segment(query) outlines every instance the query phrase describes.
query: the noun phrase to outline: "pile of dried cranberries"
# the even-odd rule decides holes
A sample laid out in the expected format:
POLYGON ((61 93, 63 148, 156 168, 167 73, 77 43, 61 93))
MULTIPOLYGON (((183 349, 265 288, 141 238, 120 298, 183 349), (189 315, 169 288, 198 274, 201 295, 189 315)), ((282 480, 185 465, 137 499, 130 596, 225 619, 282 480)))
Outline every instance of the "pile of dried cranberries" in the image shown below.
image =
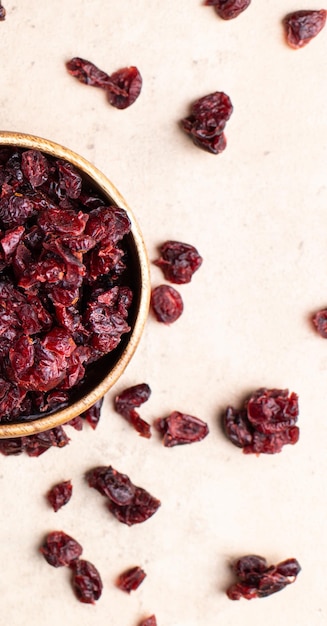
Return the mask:
POLYGON ((113 205, 85 181, 80 171, 67 161, 49 156, 37 150, 3 147, 0 152, 0 421, 5 422, 27 420, 67 405, 73 393, 86 378, 92 364, 115 350, 124 335, 130 331, 130 318, 133 293, 128 267, 128 246, 124 237, 130 232, 131 224, 126 211, 113 205))

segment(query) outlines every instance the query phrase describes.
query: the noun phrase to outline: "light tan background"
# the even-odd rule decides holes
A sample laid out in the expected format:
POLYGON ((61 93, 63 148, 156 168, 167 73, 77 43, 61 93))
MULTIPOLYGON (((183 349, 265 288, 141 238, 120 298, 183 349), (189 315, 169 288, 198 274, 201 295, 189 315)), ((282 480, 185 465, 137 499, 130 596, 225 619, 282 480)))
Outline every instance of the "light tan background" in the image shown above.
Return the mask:
MULTIPOLYGON (((37 134, 66 145, 95 163, 116 185, 137 215, 152 260, 157 256, 157 246, 169 237, 194 244, 205 258, 191 284, 179 287, 186 307, 182 318, 169 328, 159 324, 150 316, 138 351, 116 388, 106 398, 100 424, 95 432, 86 427, 81 434, 70 428, 71 444, 62 450, 53 449, 38 459, 23 457, 1 458, 1 623, 11 625, 136 626, 141 618, 155 612, 159 626, 276 626, 318 626, 326 624, 326 441, 327 343, 311 330, 310 313, 327 304, 326 143, 326 30, 302 50, 294 51, 284 43, 281 20, 287 12, 301 8, 322 8, 312 1, 276 0, 255 1, 236 21, 224 22, 200 0, 110 0, 55 0, 51 2, 6 0, 7 18, 0 26, 0 128, 37 134), (224 438, 218 421, 227 404, 238 404, 245 394, 261 386, 289 388, 300 396, 300 442, 275 456, 247 457, 224 438), (210 437, 193 446, 165 449, 155 434, 150 441, 141 438, 112 410, 113 393, 138 382, 148 382, 153 394, 140 413, 149 422, 176 409, 196 415, 210 423, 210 437), (162 500, 162 508, 147 523, 127 529, 107 513, 101 496, 87 487, 82 474, 96 464, 111 464, 162 500), (231 580, 229 561, 245 553, 260 553, 272 562, 295 556, 303 567, 296 584, 265 600, 230 602, 223 591, 231 580), (104 580, 104 593, 95 607, 80 604, 71 592, 68 570, 50 568, 37 551, 45 532, 61 528, 83 543, 85 557, 97 566, 104 580), (215 157, 196 148, 177 126, 193 100, 218 89, 228 93, 235 109, 226 129, 228 145, 224 153, 215 157), (103 92, 83 86, 66 73, 64 62, 72 56, 84 56, 109 73, 128 65, 138 65, 145 83, 140 97, 132 107, 121 112, 108 105, 103 92), (43 494, 57 481, 72 478, 75 492, 69 505, 55 514, 47 505, 43 494), (115 588, 114 579, 124 569, 139 563, 149 574, 139 590, 128 596, 115 588)), ((164 280, 158 267, 151 267, 153 286, 164 280)))

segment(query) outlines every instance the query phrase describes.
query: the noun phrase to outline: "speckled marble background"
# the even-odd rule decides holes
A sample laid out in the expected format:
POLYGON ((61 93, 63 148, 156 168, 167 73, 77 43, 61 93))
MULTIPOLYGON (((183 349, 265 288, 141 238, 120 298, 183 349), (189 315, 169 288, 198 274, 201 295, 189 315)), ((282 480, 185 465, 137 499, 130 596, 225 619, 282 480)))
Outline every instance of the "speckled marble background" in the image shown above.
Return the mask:
MULTIPOLYGON (((8 18, 0 24, 0 128, 28 132, 59 142, 88 158, 114 182, 138 218, 152 261, 157 255, 157 246, 167 239, 179 239, 196 246, 205 260, 190 284, 179 287, 186 306, 182 318, 169 327, 157 323, 150 315, 137 353, 113 391, 107 394, 98 430, 70 431, 71 444, 62 450, 52 449, 40 458, 14 457, 0 459, 1 499, 1 623, 10 625, 137 626, 142 617, 155 613, 159 626, 276 626, 318 626, 326 624, 326 539, 327 343, 312 330, 310 314, 327 304, 327 199, 326 176, 327 129, 326 118, 327 30, 302 50, 293 50, 285 44, 281 23, 285 13, 302 8, 320 8, 313 1, 277 0, 253 1, 247 11, 231 22, 224 22, 200 0, 134 0, 54 0, 50 2, 4 0, 8 18), (225 439, 220 427, 220 413, 229 404, 238 405, 247 393, 261 386, 289 388, 299 394, 301 441, 274 456, 246 456, 225 439), (156 434, 149 440, 140 438, 112 408, 114 393, 139 382, 148 382, 153 392, 140 414, 150 422, 177 409, 207 420, 211 433, 201 444, 165 449, 156 434), (128 529, 108 515, 100 496, 84 484, 84 471, 97 464, 112 464, 163 501, 160 510, 146 523, 128 529), (278 594, 262 600, 230 602, 224 592, 231 579, 229 564, 234 557, 248 553, 263 554, 271 563, 295 556, 303 567, 296 583, 278 594), (95 564, 103 577, 104 591, 96 606, 81 605, 73 595, 67 570, 50 568, 37 550, 45 534, 52 529, 63 529, 82 543, 85 557, 95 564), (226 91, 235 108, 226 130, 228 144, 224 153, 216 157, 197 149, 177 125, 195 99, 216 90, 226 91), (102 92, 77 83, 65 70, 65 61, 74 56, 87 58, 109 73, 128 65, 138 65, 144 80, 141 96, 131 108, 119 112, 108 104, 102 92), (71 502, 56 514, 46 504, 45 493, 54 483, 70 477, 75 488, 71 502), (116 576, 124 569, 139 563, 148 574, 140 588, 128 596, 113 586, 116 576)), ((152 285, 164 282, 159 269, 151 265, 152 285)))

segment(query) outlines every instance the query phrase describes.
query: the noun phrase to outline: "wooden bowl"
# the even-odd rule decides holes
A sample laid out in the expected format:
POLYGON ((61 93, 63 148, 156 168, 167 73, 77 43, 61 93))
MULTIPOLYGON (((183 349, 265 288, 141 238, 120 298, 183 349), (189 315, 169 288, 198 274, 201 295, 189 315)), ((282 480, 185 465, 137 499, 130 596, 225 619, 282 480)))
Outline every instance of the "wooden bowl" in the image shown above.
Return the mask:
POLYGON ((0 423, 0 439, 32 435, 66 423, 86 410, 105 395, 121 376, 132 357, 140 340, 148 314, 150 295, 150 287, 149 264, 145 245, 140 230, 133 213, 113 184, 92 164, 71 150, 51 141, 27 134, 0 131, 0 147, 12 147, 38 150, 48 155, 68 161, 80 170, 84 179, 109 200, 110 204, 123 208, 127 213, 132 224, 131 231, 124 239, 132 263, 130 269, 132 286, 134 295, 133 311, 129 320, 131 331, 123 337, 120 344, 115 350, 96 362, 83 383, 79 389, 78 394, 70 404, 64 408, 24 422, 12 422, 0 423))

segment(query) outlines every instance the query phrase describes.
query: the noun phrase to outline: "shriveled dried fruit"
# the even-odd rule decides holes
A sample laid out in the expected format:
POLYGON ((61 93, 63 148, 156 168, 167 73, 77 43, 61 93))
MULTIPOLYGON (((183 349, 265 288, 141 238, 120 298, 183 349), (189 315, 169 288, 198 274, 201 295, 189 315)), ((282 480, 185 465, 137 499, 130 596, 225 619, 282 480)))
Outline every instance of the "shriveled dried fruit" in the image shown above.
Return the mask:
POLYGON ((53 486, 48 492, 46 497, 49 503, 52 507, 55 512, 56 512, 63 506, 68 503, 72 495, 72 486, 71 479, 67 481, 63 481, 53 486))
POLYGON ((81 545, 73 538, 62 531, 53 531, 47 535, 40 549, 41 552, 48 563, 54 567, 69 566, 81 556, 83 550, 81 545))
POLYGON ((194 273, 198 270, 201 265, 203 260, 195 247, 191 245, 177 241, 170 240, 163 243, 160 247, 160 257, 156 260, 154 262, 162 271, 166 280, 176 284, 184 284, 190 282, 194 273))
POLYGON ((293 558, 288 559, 275 565, 268 566, 266 559, 260 556, 252 555, 247 555, 235 561, 233 565, 233 570, 239 581, 231 585, 227 590, 227 596, 232 600, 238 600, 242 597, 249 600, 256 598, 261 598, 266 597, 281 590, 295 581, 297 576, 301 570, 301 568, 297 560, 293 558))
POLYGON ((155 615, 152 615, 147 618, 143 620, 139 623, 139 626, 157 626, 157 623, 155 615))
POLYGON ((160 285, 152 290, 151 297, 151 306, 157 321, 161 322, 165 324, 170 324, 178 320, 183 312, 184 307, 182 298, 178 291, 169 285, 160 285))
POLYGON ((289 390, 259 388, 246 401, 243 408, 239 409, 228 407, 224 415, 223 422, 225 433, 232 443, 242 448, 244 453, 253 453, 257 454, 264 453, 273 454, 281 451, 282 447, 287 444, 295 444, 299 438, 299 429, 296 425, 299 413, 298 396, 293 392, 289 394, 289 390))
POLYGON ((102 593, 103 585, 101 577, 98 571, 92 563, 86 560, 78 559, 71 563, 70 567, 72 571, 72 585, 75 592, 76 596, 81 603, 94 604, 100 597, 102 593))
MULTIPOLYGON (((127 272, 129 253, 124 237, 130 233, 131 223, 125 210, 110 204, 107 198, 94 189, 79 170, 70 163, 38 151, 18 148, 7 148, 1 152, 0 171, 0 422, 25 421, 67 406, 73 392, 80 388, 96 361, 115 350, 124 335, 130 332, 129 318, 133 300, 132 281, 127 272)), ((22 440, 23 447, 28 454, 35 455, 48 449, 49 445, 40 442, 43 436, 22 440)), ((90 409, 84 417, 95 428, 99 415, 100 405, 90 409)), ((51 445, 64 445, 64 435, 62 441, 51 445)), ((10 450, 4 445, 5 454, 10 450)))
POLYGON ((201 98, 193 103, 190 115, 181 120, 181 125, 184 131, 190 135, 195 145, 205 150, 214 154, 219 154, 226 148, 226 139, 223 131, 233 111, 233 107, 230 98, 223 92, 214 92, 201 98))
POLYGON ((6 16, 6 10, 2 4, 0 2, 0 21, 4 21, 6 16))
POLYGON ((208 425, 203 421, 196 417, 176 411, 173 411, 168 417, 159 419, 154 422, 157 429, 163 436, 163 444, 167 447, 172 447, 177 445, 193 443, 201 440, 208 435, 209 431, 208 425))
POLYGON ((85 476, 89 486, 96 489, 102 495, 107 497, 118 505, 123 506, 132 502, 135 492, 135 487, 127 475, 119 472, 110 466, 102 466, 91 469, 85 476))
POLYGON ((290 13, 284 18, 283 23, 287 43, 294 49, 298 49, 303 47, 308 44, 311 40, 317 36, 324 27, 326 23, 327 11, 322 9, 323 10, 301 10, 290 13))
POLYGON ((141 436, 148 438, 151 437, 150 425, 140 417, 139 413, 134 409, 140 406, 149 399, 151 392, 149 385, 145 383, 141 383, 133 386, 126 389, 116 396, 114 402, 115 410, 129 422, 141 436))
POLYGON ((314 314, 312 320, 315 327, 320 336, 324 338, 327 338, 327 309, 322 309, 314 314))
POLYGON ((137 589, 146 577, 146 574, 143 569, 139 566, 135 566, 121 573, 118 577, 116 583, 117 587, 123 591, 129 593, 132 591, 137 589))
POLYGON ((86 475, 86 479, 90 487, 97 489, 100 493, 108 498, 108 509, 119 521, 130 526, 134 524, 144 522, 155 513, 161 504, 159 500, 155 498, 146 490, 133 484, 127 475, 121 473, 111 467, 100 466, 92 469, 86 475))
POLYGON ((138 69, 134 66, 122 68, 110 75, 100 69, 91 62, 85 59, 79 57, 75 57, 66 62, 66 67, 69 73, 83 83, 104 89, 111 105, 119 109, 124 109, 133 104, 140 94, 142 86, 142 78, 138 69))
POLYGON ((250 4, 252 0, 205 0, 205 5, 210 6, 214 6, 217 13, 222 19, 227 20, 234 19, 244 11, 250 4))

